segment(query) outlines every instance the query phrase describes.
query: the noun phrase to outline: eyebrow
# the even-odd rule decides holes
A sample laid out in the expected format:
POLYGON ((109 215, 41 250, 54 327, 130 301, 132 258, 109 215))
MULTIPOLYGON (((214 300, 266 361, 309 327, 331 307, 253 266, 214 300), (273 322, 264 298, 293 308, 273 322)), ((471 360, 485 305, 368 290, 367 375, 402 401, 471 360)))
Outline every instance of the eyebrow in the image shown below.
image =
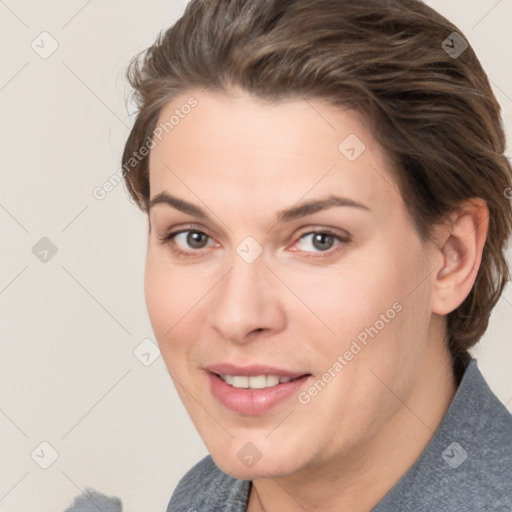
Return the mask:
MULTIPOLYGON (((357 208, 369 211, 371 210, 363 204, 346 197, 331 195, 324 198, 317 199, 304 202, 296 206, 278 212, 276 219, 277 222, 288 222, 329 208, 345 206, 357 208)), ((161 192, 152 198, 149 204, 149 210, 157 204, 166 204, 184 213, 203 219, 209 219, 209 215, 201 208, 189 202, 171 195, 166 192, 161 192)))

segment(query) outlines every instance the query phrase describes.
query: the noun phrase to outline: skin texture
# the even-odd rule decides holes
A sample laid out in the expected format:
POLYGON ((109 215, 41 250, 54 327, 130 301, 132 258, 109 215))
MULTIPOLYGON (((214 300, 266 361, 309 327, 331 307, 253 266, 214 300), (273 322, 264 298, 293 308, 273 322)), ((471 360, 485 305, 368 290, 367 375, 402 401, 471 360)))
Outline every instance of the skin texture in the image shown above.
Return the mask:
POLYGON ((272 105, 236 89, 224 94, 195 90, 175 98, 160 114, 163 122, 192 95, 199 104, 150 151, 150 198, 164 191, 205 209, 211 218, 203 220, 162 203, 150 208, 145 286, 147 309, 163 357, 187 411, 218 467, 232 476, 253 481, 248 511, 323 511, 343 509, 365 512, 377 504, 414 462, 434 434, 457 389, 445 340, 445 315, 460 305, 471 289, 476 276, 487 231, 487 206, 479 198, 464 204, 447 223, 437 227, 432 244, 420 241, 381 149, 355 112, 340 110, 320 100, 292 100, 272 105), (309 403, 303 404, 294 396, 258 417, 229 411, 210 394, 205 366, 216 363, 268 364, 320 377, 347 351, 358 334, 374 324, 397 302, 401 308, 309 403), (367 206, 368 210, 345 206, 326 209, 289 222, 275 222, 279 211, 309 200, 332 195, 342 195, 367 206), (236 253, 236 247, 249 235, 263 247, 263 253, 250 265, 236 253), (351 133, 365 144, 365 150, 352 162, 337 147, 351 133), (248 469, 236 454, 249 441, 263 454, 255 465, 248 469), (205 233, 198 246, 186 233, 164 243, 158 239, 182 228, 205 233), (332 238, 315 244, 311 231, 327 229, 348 242, 332 238), (172 246, 189 252, 188 256, 173 253, 172 246))

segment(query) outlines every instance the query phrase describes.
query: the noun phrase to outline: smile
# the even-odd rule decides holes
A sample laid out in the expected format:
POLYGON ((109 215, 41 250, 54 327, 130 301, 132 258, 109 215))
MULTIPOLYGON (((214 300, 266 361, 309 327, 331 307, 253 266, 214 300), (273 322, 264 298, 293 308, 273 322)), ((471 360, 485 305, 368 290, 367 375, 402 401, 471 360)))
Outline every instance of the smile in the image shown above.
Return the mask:
POLYGON ((299 393, 314 377, 310 374, 298 376, 280 376, 275 374, 241 375, 220 374, 209 371, 205 373, 208 379, 208 388, 214 399, 228 409, 239 414, 252 415, 264 414, 278 405, 291 399, 299 393))
POLYGON ((287 376, 268 375, 248 376, 242 376, 219 374, 219 377, 225 382, 233 387, 238 388, 262 389, 275 386, 281 383, 287 383, 294 379, 287 376))

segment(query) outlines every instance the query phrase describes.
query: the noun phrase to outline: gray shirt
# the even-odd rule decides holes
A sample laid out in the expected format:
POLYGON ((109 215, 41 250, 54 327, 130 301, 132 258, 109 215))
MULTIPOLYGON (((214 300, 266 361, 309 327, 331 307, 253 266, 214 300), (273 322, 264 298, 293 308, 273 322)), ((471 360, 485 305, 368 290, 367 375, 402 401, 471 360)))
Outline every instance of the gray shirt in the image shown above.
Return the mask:
MULTIPOLYGON (((512 511, 512 415, 490 389, 478 368, 476 360, 469 358, 461 362, 463 375, 455 395, 441 423, 430 442, 407 472, 372 510, 372 512, 418 512, 447 511, 476 512, 498 512, 512 511)), ((246 512, 252 481, 236 479, 227 475, 216 466, 211 456, 206 456, 193 467, 182 477, 172 495, 166 512, 246 512)))
MULTIPOLYGON (((490 389, 478 368, 476 360, 468 358, 461 361, 456 374, 460 383, 456 393, 440 425, 429 443, 413 465, 371 512, 445 512, 512 512, 512 415, 490 389)), ((252 481, 235 479, 226 474, 216 466, 211 456, 206 456, 194 466, 181 478, 172 495, 166 512, 246 512, 252 481)), ((88 495, 79 497, 67 512, 95 512, 99 509, 105 512, 122 512, 122 505, 118 498, 108 498, 92 490, 88 490, 88 495)))

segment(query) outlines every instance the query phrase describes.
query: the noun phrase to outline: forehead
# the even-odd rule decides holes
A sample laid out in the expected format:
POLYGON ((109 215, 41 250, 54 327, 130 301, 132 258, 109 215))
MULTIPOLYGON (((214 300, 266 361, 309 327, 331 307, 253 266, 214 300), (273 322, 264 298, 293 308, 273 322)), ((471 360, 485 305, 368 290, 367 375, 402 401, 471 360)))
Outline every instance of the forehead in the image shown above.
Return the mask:
POLYGON ((304 197, 336 193, 381 209, 397 202, 397 188, 384 153, 356 112, 335 107, 324 101, 298 98, 276 103, 267 102, 244 93, 225 94, 195 90, 177 97, 162 110, 158 123, 162 133, 150 155, 150 179, 151 197, 164 191, 180 192, 184 198, 193 198, 194 190, 213 201, 219 199, 219 189, 232 204, 238 201, 241 206, 249 200, 272 205, 279 209, 279 198, 286 207, 304 197))

